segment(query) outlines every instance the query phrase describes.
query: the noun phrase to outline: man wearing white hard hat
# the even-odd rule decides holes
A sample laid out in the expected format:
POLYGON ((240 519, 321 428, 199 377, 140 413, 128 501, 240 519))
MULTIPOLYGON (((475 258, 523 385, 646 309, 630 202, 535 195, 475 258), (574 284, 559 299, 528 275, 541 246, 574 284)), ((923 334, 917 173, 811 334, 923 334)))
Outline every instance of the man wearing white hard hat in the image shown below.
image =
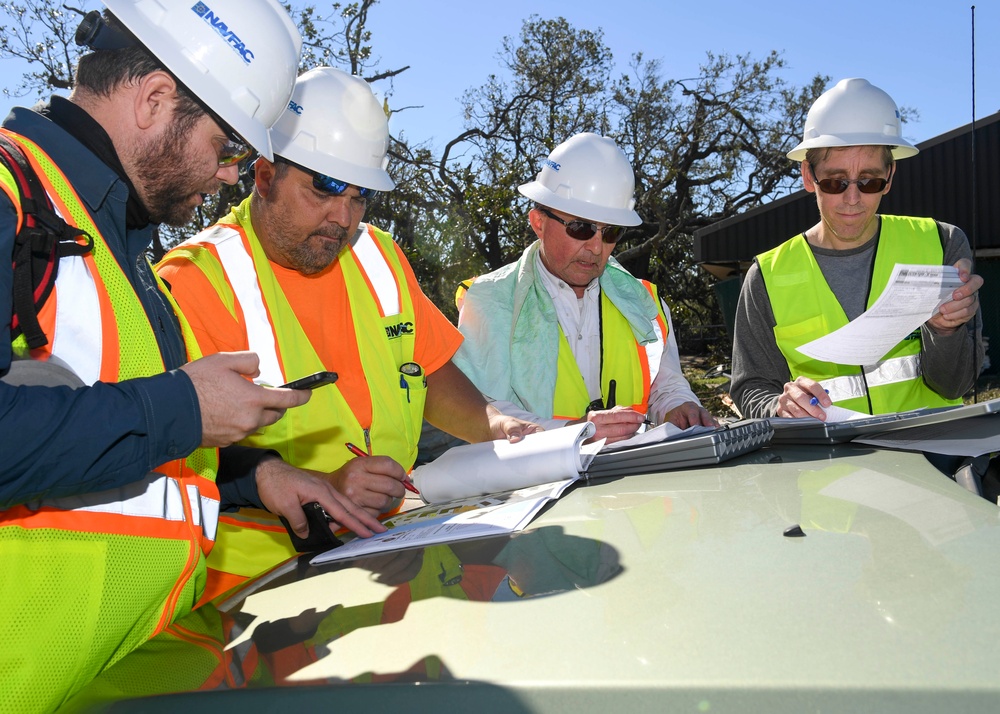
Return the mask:
POLYGON ((0 294, 3 334, 0 344, 0 509, 0 607, 3 611, 0 702, 15 711, 51 711, 92 677, 190 610, 201 595, 220 508, 252 501, 304 522, 299 499, 316 501, 364 533, 380 526, 321 480, 275 462, 265 451, 228 446, 307 400, 293 390, 266 390, 247 381, 258 371, 254 354, 218 355, 202 359, 186 323, 144 257, 157 223, 187 223, 205 195, 237 180, 237 163, 253 147, 270 156, 268 129, 287 103, 297 68, 301 39, 287 14, 275 0, 214 0, 209 4, 106 0, 107 11, 88 13, 77 32, 77 41, 93 50, 81 57, 72 93, 30 110, 16 107, 4 122, 0 161, 0 294))
MULTIPOLYGON (((277 424, 247 438, 243 443, 276 450, 291 464, 323 474, 344 494, 375 515, 395 507, 404 495, 404 478, 414 461, 423 418, 469 442, 510 438, 535 430, 535 426, 497 413, 450 360, 462 336, 422 292, 404 255, 388 233, 362 221, 367 207, 379 191, 390 191, 395 184, 387 172, 389 135, 385 113, 365 80, 333 68, 321 66, 300 76, 288 107, 271 131, 276 159, 256 161, 254 193, 219 223, 171 251, 158 268, 184 310, 204 352, 251 349, 261 356, 260 380, 274 385, 320 371, 334 371, 340 376, 335 384, 316 389, 310 402, 277 424)), ((220 583, 251 576, 295 553, 284 534, 265 519, 263 528, 253 527, 260 514, 245 513, 223 520, 217 560, 209 561, 220 583)))
POLYGON ((862 78, 844 79, 818 98, 808 113, 802 142, 787 157, 800 162, 804 188, 816 196, 820 219, 815 226, 758 257, 744 279, 735 326, 732 397, 745 417, 826 417, 825 408, 833 404, 861 413, 877 414, 958 404, 977 378, 984 355, 977 293, 984 280, 971 272, 972 254, 965 234, 957 227, 931 219, 879 215, 880 200, 890 189, 897 170, 897 160, 914 156, 919 151, 902 137, 899 111, 891 96, 862 78), (797 347, 830 333, 859 316, 879 298, 896 264, 955 265, 963 283, 933 317, 894 347, 875 364, 858 366, 817 361, 797 351, 797 347))
POLYGON ((715 421, 702 406, 682 375, 669 313, 652 284, 632 277, 610 254, 628 227, 642 223, 634 208, 634 175, 628 160, 612 139, 585 132, 563 142, 549 154, 535 180, 519 187, 519 192, 536 203, 527 216, 537 239, 516 262, 475 280, 464 296, 458 325, 465 339, 454 360, 484 394, 493 399, 503 411, 551 428, 588 419, 598 428, 594 439, 605 438, 610 442, 631 437, 644 421, 671 422, 683 428, 696 424, 711 425, 715 421))

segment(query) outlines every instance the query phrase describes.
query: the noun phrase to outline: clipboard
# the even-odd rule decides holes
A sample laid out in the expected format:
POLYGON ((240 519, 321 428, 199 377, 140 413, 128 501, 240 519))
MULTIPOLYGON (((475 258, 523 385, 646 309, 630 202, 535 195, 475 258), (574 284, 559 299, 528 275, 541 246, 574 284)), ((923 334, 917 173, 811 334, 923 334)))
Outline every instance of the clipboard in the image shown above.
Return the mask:
POLYGON ((879 415, 850 421, 827 423, 810 417, 800 418, 772 418, 768 420, 772 425, 774 434, 771 440, 777 444, 828 444, 848 442, 857 437, 866 436, 964 419, 1000 412, 1000 399, 993 399, 977 404, 917 410, 879 415))
POLYGON ((585 478, 593 478, 663 471, 717 464, 761 448, 771 440, 773 430, 768 419, 753 419, 722 426, 711 432, 613 451, 598 453, 586 472, 585 478))

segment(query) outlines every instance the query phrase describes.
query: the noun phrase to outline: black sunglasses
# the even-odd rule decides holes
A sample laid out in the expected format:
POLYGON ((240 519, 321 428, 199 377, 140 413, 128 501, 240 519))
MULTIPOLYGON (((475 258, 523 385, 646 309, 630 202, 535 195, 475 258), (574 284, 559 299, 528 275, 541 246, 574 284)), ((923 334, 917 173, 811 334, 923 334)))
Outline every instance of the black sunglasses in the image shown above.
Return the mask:
POLYGON ((594 223, 577 220, 566 221, 546 208, 539 205, 539 210, 549 217, 560 223, 565 227, 567 235, 577 240, 584 241, 590 240, 600 230, 603 242, 607 244, 616 244, 623 236, 626 228, 622 226, 610 225, 600 226, 594 223))
MULTIPOLYGON (((327 193, 333 196, 341 196, 352 184, 318 173, 296 163, 279 156, 275 156, 275 160, 292 166, 304 172, 312 177, 313 187, 322 192, 327 193)), ((356 186, 361 197, 367 200, 373 200, 377 197, 379 192, 377 190, 356 186)))
POLYGON ((829 194, 840 194, 846 191, 851 184, 856 184, 860 193, 870 194, 874 194, 882 192, 888 184, 891 179, 891 169, 888 177, 884 178, 866 178, 853 180, 829 178, 825 179, 817 179, 814 168, 809 163, 809 167, 812 174, 814 183, 819 186, 820 190, 824 193, 829 194))

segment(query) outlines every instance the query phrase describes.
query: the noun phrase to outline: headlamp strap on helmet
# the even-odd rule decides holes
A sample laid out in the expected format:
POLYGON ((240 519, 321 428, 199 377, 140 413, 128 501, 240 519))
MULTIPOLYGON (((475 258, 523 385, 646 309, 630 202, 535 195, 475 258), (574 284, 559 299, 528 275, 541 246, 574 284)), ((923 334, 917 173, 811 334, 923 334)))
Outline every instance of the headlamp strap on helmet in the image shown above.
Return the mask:
POLYGON ((77 29, 74 38, 77 45, 87 47, 93 50, 116 50, 135 46, 136 42, 127 34, 107 24, 99 10, 92 10, 86 14, 77 29))

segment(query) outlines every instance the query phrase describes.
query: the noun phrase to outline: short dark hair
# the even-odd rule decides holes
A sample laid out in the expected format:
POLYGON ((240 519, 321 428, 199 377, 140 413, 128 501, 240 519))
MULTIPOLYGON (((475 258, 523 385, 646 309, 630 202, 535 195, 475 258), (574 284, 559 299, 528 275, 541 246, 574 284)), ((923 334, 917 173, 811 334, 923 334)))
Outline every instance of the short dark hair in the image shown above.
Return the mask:
MULTIPOLYGON (((815 167, 821 162, 828 158, 831 151, 835 148, 850 148, 848 147, 820 147, 807 149, 805 160, 810 166, 815 167)), ((880 146, 882 153, 882 158, 885 168, 888 169, 892 164, 894 160, 892 154, 892 150, 894 147, 886 145, 880 146)))
POLYGON ((81 56, 77 66, 75 86, 100 97, 109 97, 117 88, 133 83, 156 71, 167 71, 177 84, 178 101, 176 111, 179 119, 197 119, 205 112, 190 92, 109 10, 105 9, 102 18, 112 28, 133 39, 135 44, 129 47, 111 50, 94 50, 81 56))

